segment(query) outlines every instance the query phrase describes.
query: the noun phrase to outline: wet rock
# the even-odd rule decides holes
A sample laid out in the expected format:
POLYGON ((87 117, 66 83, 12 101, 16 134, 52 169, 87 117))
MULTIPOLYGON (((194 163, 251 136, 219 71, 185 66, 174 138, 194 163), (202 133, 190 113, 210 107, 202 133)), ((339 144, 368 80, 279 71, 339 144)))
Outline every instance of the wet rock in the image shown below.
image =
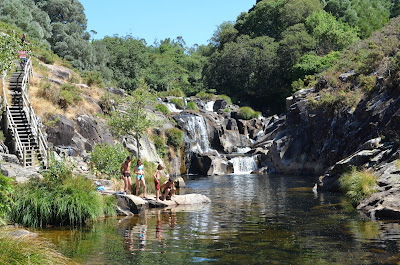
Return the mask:
POLYGON ((130 215, 137 214, 142 211, 148 208, 148 202, 145 200, 139 197, 133 195, 129 195, 115 194, 115 195, 117 202, 117 213, 120 215, 130 215))

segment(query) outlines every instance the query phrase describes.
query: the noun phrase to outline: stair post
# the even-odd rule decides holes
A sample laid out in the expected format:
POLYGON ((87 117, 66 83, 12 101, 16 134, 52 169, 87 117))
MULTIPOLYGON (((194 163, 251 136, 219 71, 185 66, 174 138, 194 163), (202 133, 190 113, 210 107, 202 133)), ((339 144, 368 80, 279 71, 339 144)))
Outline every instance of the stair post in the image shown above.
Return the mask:
POLYGON ((23 146, 23 167, 26 167, 26 148, 27 147, 23 146))

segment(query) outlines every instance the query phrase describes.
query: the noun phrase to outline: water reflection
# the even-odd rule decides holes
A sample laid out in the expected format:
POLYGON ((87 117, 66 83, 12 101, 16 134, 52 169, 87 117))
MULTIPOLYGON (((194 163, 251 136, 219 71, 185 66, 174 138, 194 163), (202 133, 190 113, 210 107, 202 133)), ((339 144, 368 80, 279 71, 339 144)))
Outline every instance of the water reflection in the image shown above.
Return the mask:
POLYGON ((212 204, 181 207, 169 209, 153 209, 136 216, 121 218, 109 218, 80 229, 46 229, 39 231, 42 235, 51 239, 66 255, 83 264, 184 264, 193 263, 222 264, 393 264, 399 263, 400 224, 395 222, 374 222, 361 216, 338 194, 322 193, 313 194, 312 188, 316 180, 285 176, 228 175, 207 178, 193 177, 187 180, 187 188, 180 193, 199 193, 210 196, 212 204))

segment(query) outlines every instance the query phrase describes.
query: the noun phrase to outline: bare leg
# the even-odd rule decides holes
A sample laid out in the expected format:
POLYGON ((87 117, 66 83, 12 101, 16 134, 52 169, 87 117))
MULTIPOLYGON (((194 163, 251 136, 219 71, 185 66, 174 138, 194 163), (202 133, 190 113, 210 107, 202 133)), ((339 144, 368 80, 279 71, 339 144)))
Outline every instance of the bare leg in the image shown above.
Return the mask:
POLYGON ((130 194, 132 193, 132 190, 131 177, 128 177, 127 180, 127 193, 130 194))
POLYGON ((128 188, 127 179, 126 177, 122 177, 124 184, 124 190, 122 191, 127 192, 127 186, 128 188))
POLYGON ((138 178, 136 177, 135 176, 136 182, 136 196, 139 196, 140 182, 138 178))
POLYGON ((147 197, 146 196, 146 186, 144 176, 143 176, 141 180, 141 181, 143 185, 143 198, 147 197))
POLYGON ((160 190, 156 190, 156 201, 160 200, 159 199, 159 194, 160 190))

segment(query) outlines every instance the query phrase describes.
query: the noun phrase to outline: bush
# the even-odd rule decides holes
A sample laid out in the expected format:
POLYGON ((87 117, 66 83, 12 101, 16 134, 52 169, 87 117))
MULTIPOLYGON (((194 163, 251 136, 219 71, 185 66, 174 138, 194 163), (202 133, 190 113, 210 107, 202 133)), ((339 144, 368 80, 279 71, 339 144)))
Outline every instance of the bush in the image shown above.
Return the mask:
POLYGON ((185 97, 185 93, 179 88, 174 88, 172 89, 171 89, 167 91, 163 91, 158 93, 160 95, 158 96, 165 97, 171 96, 174 97, 185 97))
POLYGON ((369 93, 375 88, 376 82, 376 77, 373 75, 366 76, 362 74, 359 76, 359 80, 361 85, 365 92, 369 93))
POLYGON ((15 237, 15 229, 5 227, 0 229, 0 264, 29 264, 36 265, 49 264, 47 265, 56 264, 68 264, 72 262, 60 253, 55 250, 55 246, 44 240, 39 237, 25 236, 15 237))
POLYGON ((2 219, 6 218, 7 213, 10 211, 12 203, 13 202, 11 194, 13 193, 13 187, 11 181, 11 179, 5 176, 0 173, 0 226, 3 222, 4 225, 4 220, 2 219))
POLYGON ((158 154, 162 157, 164 157, 168 152, 168 150, 166 148, 165 141, 163 137, 158 135, 154 135, 153 134, 152 139, 156 148, 158 154))
POLYGON ((9 217, 12 221, 26 226, 35 227, 43 227, 49 225, 80 225, 85 224, 88 220, 93 220, 107 213, 115 215, 115 210, 113 214, 110 210, 111 201, 104 199, 96 190, 91 180, 81 176, 63 178, 59 175, 58 177, 39 179, 32 179, 26 183, 17 185, 14 197, 15 204, 13 204, 9 217))
POLYGON ((177 128, 171 128, 166 131, 167 139, 167 143, 172 146, 176 149, 179 149, 182 145, 183 141, 184 133, 183 131, 177 128))
POLYGON ((126 159, 127 156, 129 156, 129 152, 120 144, 116 144, 113 146, 105 143, 100 145, 95 145, 90 155, 90 161, 93 162, 94 167, 100 172, 107 175, 110 179, 114 177, 121 180, 120 168, 122 164, 126 159))
POLYGON ((53 103, 54 104, 58 104, 60 100, 60 89, 59 89, 53 85, 48 81, 41 81, 39 85, 38 94, 38 96, 43 98, 53 103))
POLYGON ((260 112, 256 111, 254 111, 251 107, 243 106, 245 107, 241 107, 238 112, 238 115, 240 119, 249 120, 253 118, 258 118, 260 116, 260 112))
POLYGON ((103 79, 100 72, 96 71, 90 71, 92 72, 88 72, 84 73, 83 78, 83 80, 89 87, 94 86, 101 88, 104 88, 105 86, 103 79))
POLYGON ((213 100, 215 99, 215 95, 214 94, 206 93, 205 91, 201 91, 197 93, 196 96, 197 97, 203 100, 213 100))
POLYGON ((156 110, 159 111, 165 115, 169 115, 170 113, 170 112, 167 106, 163 104, 157 104, 155 107, 156 110))
POLYGON ((196 103, 194 102, 188 102, 186 108, 186 109, 197 110, 198 110, 198 107, 196 103))
POLYGON ((60 98, 59 103, 60 107, 64 108, 65 109, 69 106, 77 102, 82 100, 82 98, 80 95, 81 91, 82 92, 79 88, 74 85, 70 84, 63 84, 60 88, 60 98))
POLYGON ((343 174, 339 180, 340 184, 342 190, 350 200, 353 205, 356 205, 362 200, 376 191, 375 187, 376 185, 376 178, 372 172, 366 170, 360 171, 353 167, 350 172, 343 174))
POLYGON ((184 109, 185 105, 184 101, 182 99, 176 98, 174 98, 170 101, 174 104, 175 104, 178 109, 184 109))
POLYGON ((226 95, 218 95, 217 97, 218 99, 222 99, 226 101, 227 101, 229 107, 230 104, 231 105, 232 105, 232 101, 230 97, 226 95))
POLYGON ((38 54, 37 56, 39 60, 43 61, 46 64, 54 64, 57 58, 55 54, 48 50, 42 49, 41 49, 38 54))

